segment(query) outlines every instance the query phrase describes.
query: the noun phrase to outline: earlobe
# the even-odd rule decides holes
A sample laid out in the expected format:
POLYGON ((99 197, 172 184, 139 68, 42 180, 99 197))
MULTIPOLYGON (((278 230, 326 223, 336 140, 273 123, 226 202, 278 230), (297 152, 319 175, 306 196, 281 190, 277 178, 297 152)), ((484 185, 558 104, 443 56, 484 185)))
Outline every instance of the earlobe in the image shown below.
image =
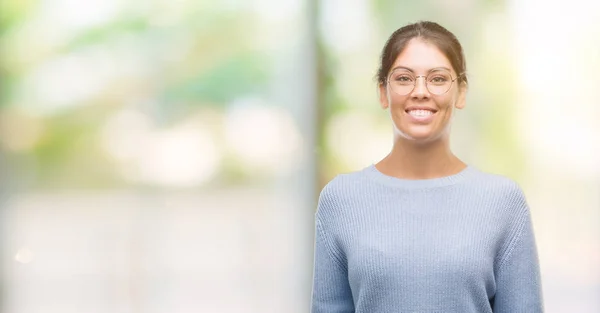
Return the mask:
POLYGON ((466 84, 463 83, 461 86, 457 100, 455 104, 455 107, 458 109, 462 109, 465 107, 466 103, 466 98, 467 88, 466 84))
POLYGON ((384 84, 380 84, 379 89, 379 95, 380 99, 379 99, 381 107, 384 109, 386 109, 389 107, 389 103, 387 95, 387 91, 384 84))
POLYGON ((461 95, 457 101, 455 105, 456 108, 458 109, 462 109, 464 108, 466 103, 465 102, 464 96, 461 95))

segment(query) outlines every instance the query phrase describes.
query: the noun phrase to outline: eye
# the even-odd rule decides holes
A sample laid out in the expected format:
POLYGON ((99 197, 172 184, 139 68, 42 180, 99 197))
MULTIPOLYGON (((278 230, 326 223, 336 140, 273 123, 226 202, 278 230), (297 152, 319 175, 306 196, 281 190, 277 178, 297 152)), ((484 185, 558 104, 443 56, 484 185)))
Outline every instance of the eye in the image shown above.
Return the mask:
POLYGON ((411 83, 413 82, 413 78, 411 76, 404 74, 403 75, 399 75, 394 78, 394 81, 400 83, 411 83))
POLYGON ((450 81, 451 80, 449 76, 440 74, 435 74, 429 77, 428 78, 428 82, 433 85, 439 86, 448 84, 450 81))
POLYGON ((430 81, 436 83, 441 83, 445 82, 449 80, 450 79, 444 76, 435 76, 431 78, 430 77, 430 81))

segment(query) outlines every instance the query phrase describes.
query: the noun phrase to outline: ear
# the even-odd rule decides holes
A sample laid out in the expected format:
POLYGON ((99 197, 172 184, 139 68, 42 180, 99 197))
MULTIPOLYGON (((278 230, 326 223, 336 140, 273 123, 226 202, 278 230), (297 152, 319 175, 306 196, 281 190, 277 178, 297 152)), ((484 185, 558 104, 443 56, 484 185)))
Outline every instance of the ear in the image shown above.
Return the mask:
POLYGON ((463 81, 460 85, 459 89, 459 93, 456 101, 455 106, 458 109, 462 109, 464 108, 466 104, 467 84, 464 82, 463 81))
POLYGON ((380 104, 383 109, 385 109, 389 108, 389 103, 387 95, 387 89, 385 84, 379 84, 379 98, 380 104))

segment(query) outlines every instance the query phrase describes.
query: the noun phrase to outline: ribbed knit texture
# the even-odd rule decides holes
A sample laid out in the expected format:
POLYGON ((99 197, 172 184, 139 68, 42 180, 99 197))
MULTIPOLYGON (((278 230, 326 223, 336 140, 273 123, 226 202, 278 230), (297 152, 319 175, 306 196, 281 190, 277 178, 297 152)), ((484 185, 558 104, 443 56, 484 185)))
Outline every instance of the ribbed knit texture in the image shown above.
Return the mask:
POLYGON ((529 209, 521 188, 509 178, 484 172, 469 166, 457 174, 440 178, 417 180, 406 180, 384 175, 372 165, 360 171, 339 175, 325 186, 321 193, 315 219, 316 230, 312 308, 311 313, 478 313, 543 313, 541 285, 537 251, 529 209))

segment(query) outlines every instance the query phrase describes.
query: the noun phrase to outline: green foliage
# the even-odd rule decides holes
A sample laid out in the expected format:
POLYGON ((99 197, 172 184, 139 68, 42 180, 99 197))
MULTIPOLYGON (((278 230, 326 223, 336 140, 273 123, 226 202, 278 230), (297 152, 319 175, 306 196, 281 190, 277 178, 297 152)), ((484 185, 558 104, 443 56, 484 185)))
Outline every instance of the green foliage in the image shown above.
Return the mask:
POLYGON ((64 53, 68 53, 79 48, 106 42, 118 35, 129 34, 142 35, 149 30, 148 20, 141 17, 127 17, 129 18, 119 19, 108 24, 86 30, 73 38, 63 47, 62 52, 64 53))
POLYGON ((48 188, 54 188, 68 186, 77 186, 81 188, 90 187, 104 187, 112 185, 118 182, 115 175, 114 169, 103 152, 99 143, 99 132, 103 118, 108 113, 107 109, 100 106, 96 106, 92 108, 88 107, 63 113, 48 120, 46 127, 49 131, 45 133, 40 142, 29 154, 34 158, 36 171, 36 185, 48 188))
POLYGON ((37 3, 33 0, 4 0, 0 2, 0 38, 6 32, 18 25, 22 22, 25 21, 28 15, 32 10, 37 3))
POLYGON ((249 53, 244 53, 231 58, 224 59, 218 64, 206 71, 202 71, 195 77, 181 81, 169 86, 165 94, 167 101, 172 102, 184 101, 190 103, 206 103, 224 106, 241 95, 248 94, 259 94, 265 92, 269 81, 269 77, 264 59, 260 55, 249 53))
MULTIPOLYGON (((64 55, 93 46, 111 51, 115 40, 132 40, 144 60, 156 62, 147 81, 137 82, 126 82, 126 86, 141 86, 142 94, 153 97, 155 123, 159 120, 174 123, 199 107, 208 105, 223 109, 237 98, 247 95, 264 96, 272 85, 271 62, 265 54, 261 54, 259 35, 253 32, 253 25, 257 25, 251 10, 226 10, 216 3, 191 6, 179 19, 155 20, 161 18, 160 12, 129 12, 104 25, 82 31, 48 53, 50 58, 55 55, 64 55)), ((65 184, 74 183, 85 185, 116 183, 118 174, 100 150, 97 135, 105 115, 122 106, 119 99, 103 96, 96 99, 86 99, 86 105, 48 117, 44 121, 47 131, 42 143, 30 153, 38 163, 40 182, 50 182, 64 176, 65 184)), ((515 92, 515 85, 509 77, 515 73, 505 55, 487 57, 494 62, 484 62, 487 82, 483 89, 469 91, 489 105, 478 111, 476 103, 469 105, 468 110, 474 110, 481 127, 479 142, 474 146, 481 146, 491 167, 514 176, 522 169, 522 154, 517 144, 513 121, 515 92)), ((437 21, 454 31, 468 51, 484 52, 481 38, 483 30, 472 26, 503 5, 503 1, 478 2, 466 12, 462 12, 459 4, 451 5, 437 1, 414 1, 372 0, 372 5, 380 36, 376 42, 383 42, 392 31, 407 23, 427 19, 437 21)), ((339 168, 339 160, 334 160, 328 147, 324 132, 332 116, 355 107, 356 103, 346 103, 353 95, 340 95, 336 80, 340 66, 347 66, 345 57, 328 50, 322 42, 317 42, 318 72, 317 87, 318 93, 318 163, 330 168, 339 168)), ((0 0, 0 45, 11 45, 1 35, 27 21, 39 5, 34 1, 0 0)), ((17 105, 12 93, 29 73, 16 71, 3 62, 0 71, 0 106, 17 105)), ((243 170, 229 160, 220 179, 236 181, 247 179, 243 170)), ((19 71, 34 69, 36 65, 26 68, 19 68, 19 71)), ((467 54, 470 61, 477 57, 467 54)))
POLYGON ((7 74, 6 69, 0 67, 0 110, 5 107, 9 106, 9 100, 11 99, 14 88, 13 87, 15 83, 15 79, 7 74))
POLYGON ((379 21, 384 30, 392 31, 404 24, 414 22, 431 13, 433 8, 432 9, 431 1, 409 1, 381 0, 373 0, 372 3, 379 21))

